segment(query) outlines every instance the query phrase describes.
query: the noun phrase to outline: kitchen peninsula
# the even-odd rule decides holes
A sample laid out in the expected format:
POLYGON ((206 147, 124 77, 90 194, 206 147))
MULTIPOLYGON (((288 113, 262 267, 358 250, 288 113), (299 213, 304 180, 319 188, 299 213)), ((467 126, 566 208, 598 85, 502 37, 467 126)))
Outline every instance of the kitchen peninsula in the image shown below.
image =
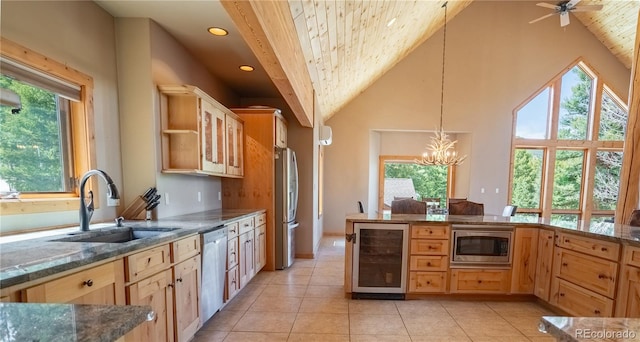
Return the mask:
POLYGON ((552 225, 547 221, 522 217, 394 214, 382 215, 364 213, 349 215, 346 219, 345 292, 355 298, 388 295, 413 298, 429 295, 470 294, 474 295, 485 294, 537 298, 573 316, 624 317, 640 317, 640 308, 635 299, 640 292, 640 228, 613 223, 597 226, 579 223, 575 229, 552 225))

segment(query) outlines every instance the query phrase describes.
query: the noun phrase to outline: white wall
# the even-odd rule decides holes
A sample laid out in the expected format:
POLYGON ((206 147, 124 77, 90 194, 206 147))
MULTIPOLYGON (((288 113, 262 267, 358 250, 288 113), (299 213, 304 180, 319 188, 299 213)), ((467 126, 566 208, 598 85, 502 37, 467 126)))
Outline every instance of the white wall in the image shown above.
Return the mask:
MULTIPOLYGON (((529 2, 507 1, 476 1, 448 23, 447 30, 447 57, 444 102, 444 127, 446 131, 469 133, 461 135, 460 143, 470 147, 468 159, 459 171, 455 195, 485 203, 485 212, 500 213, 507 199, 513 109, 579 57, 584 57, 623 98, 627 97, 630 72, 576 19, 567 28, 560 28, 557 20, 547 20, 531 25, 527 21, 547 13, 529 2), (480 193, 482 187, 493 190, 480 193)), ((440 30, 339 112, 326 122, 333 128, 333 145, 326 150, 325 167, 325 207, 324 232, 342 232, 346 215, 358 200, 369 197, 369 166, 373 164, 369 150, 371 130, 420 130, 431 131, 438 125, 440 109, 442 34, 440 30)))
MULTIPOLYGON (((94 82, 94 113, 97 168, 105 170, 111 177, 119 189, 123 189, 123 180, 121 168, 116 65, 114 22, 113 17, 91 1, 66 1, 62 2, 40 1, 1 1, 1 9, 0 32, 2 36, 92 77, 94 82)), ((22 215, 9 215, 0 217, 0 231, 5 232, 12 230, 35 228, 45 226, 79 224, 79 215, 77 210, 63 212, 22 215)), ((116 208, 103 205, 94 212, 92 222, 114 219, 116 215, 116 208)), ((100 193, 105 195, 106 189, 102 181, 99 181, 100 193)))

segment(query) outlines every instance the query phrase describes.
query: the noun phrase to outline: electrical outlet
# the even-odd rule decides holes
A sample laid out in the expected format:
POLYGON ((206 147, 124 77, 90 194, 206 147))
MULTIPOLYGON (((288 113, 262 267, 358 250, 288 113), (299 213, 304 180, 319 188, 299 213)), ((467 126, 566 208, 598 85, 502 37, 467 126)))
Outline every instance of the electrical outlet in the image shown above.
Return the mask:
POLYGON ((221 192, 218 192, 218 200, 221 201, 221 192))
POLYGON ((165 201, 165 205, 169 205, 170 204, 169 193, 165 193, 164 195, 165 201))
POLYGON ((197 200, 198 202, 202 202, 202 196, 200 191, 198 191, 197 194, 197 200))
POLYGON ((499 188, 496 188, 495 191, 496 194, 500 193, 499 192, 499 188))
POLYGON ((480 191, 481 189, 481 193, 485 193, 485 188, 481 188, 480 191))

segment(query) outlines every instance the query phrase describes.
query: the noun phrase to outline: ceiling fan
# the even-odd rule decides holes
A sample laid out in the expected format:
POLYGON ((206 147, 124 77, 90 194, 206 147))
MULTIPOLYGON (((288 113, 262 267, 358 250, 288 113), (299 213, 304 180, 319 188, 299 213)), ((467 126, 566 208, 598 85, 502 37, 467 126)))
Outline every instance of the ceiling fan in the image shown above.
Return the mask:
POLYGON ((566 0, 559 2, 555 5, 547 3, 537 3, 536 5, 541 7, 553 9, 554 12, 533 20, 529 22, 531 24, 542 20, 557 14, 560 16, 560 26, 562 27, 567 26, 570 22, 569 16, 569 12, 577 12, 598 11, 602 9, 604 5, 591 5, 575 6, 582 0, 566 0))

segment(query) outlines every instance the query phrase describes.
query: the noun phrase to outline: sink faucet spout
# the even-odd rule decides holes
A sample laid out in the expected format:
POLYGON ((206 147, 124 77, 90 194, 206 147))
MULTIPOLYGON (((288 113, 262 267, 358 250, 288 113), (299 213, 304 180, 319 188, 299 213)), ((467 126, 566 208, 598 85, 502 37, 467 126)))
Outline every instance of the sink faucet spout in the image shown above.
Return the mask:
POLYGON ((80 209, 79 213, 80 221, 80 231, 89 231, 89 224, 94 211, 93 192, 89 191, 89 201, 87 204, 85 197, 85 186, 89 178, 94 175, 98 175, 107 183, 108 197, 110 199, 119 199, 119 194, 116 186, 108 174, 101 170, 96 169, 88 171, 84 174, 80 182, 80 209))

